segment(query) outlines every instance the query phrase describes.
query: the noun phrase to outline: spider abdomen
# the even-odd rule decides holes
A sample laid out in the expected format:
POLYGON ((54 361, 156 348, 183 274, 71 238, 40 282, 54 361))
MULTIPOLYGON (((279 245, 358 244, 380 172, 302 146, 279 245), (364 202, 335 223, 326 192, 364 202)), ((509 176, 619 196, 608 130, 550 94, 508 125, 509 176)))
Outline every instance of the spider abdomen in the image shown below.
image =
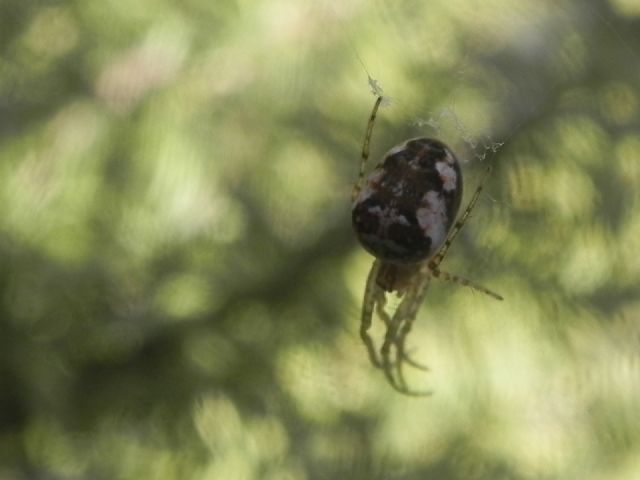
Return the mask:
POLYGON ((381 163, 366 178, 362 189, 354 201, 352 209, 352 222, 359 241, 374 256, 386 262, 402 264, 421 262, 433 256, 444 242, 458 212, 462 197, 462 176, 458 161, 451 150, 442 142, 427 138, 415 138, 395 147, 388 152, 381 163))

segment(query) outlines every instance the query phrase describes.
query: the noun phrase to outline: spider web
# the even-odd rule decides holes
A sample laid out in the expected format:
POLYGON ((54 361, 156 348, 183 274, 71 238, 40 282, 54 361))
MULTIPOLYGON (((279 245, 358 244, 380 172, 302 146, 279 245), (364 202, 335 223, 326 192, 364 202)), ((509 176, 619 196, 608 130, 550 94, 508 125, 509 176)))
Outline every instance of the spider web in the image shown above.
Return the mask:
POLYGON ((419 117, 412 121, 411 125, 418 128, 430 127, 434 130, 437 136, 441 136, 447 124, 451 124, 455 130, 460 136, 466 146, 473 152, 474 156, 477 160, 482 161, 486 158, 489 153, 495 153, 506 143, 503 141, 494 141, 490 135, 477 136, 466 126, 453 107, 446 107, 425 119, 419 117))
MULTIPOLYGON (((517 66, 498 68, 503 74, 520 69, 523 76, 513 78, 513 90, 500 100, 493 101, 510 102, 516 105, 511 113, 515 116, 516 123, 507 126, 496 137, 468 126, 465 115, 456 106, 456 90, 452 91, 449 103, 444 107, 415 114, 407 123, 415 129, 430 129, 435 137, 442 139, 455 138, 468 149, 467 154, 460 154, 459 159, 463 162, 473 160, 482 162, 497 153, 520 128, 524 124, 535 118, 551 99, 548 93, 558 88, 566 88, 562 79, 546 76, 550 72, 538 72, 539 65, 535 60, 540 51, 547 51, 555 42, 560 43, 561 33, 572 29, 579 35, 593 32, 588 28, 588 24, 599 24, 605 36, 630 58, 635 65, 640 65, 640 55, 629 41, 625 38, 625 34, 614 27, 601 11, 603 7, 595 2, 585 2, 577 12, 576 5, 571 3, 556 5, 552 18, 544 17, 537 23, 533 23, 530 31, 522 31, 518 37, 521 44, 512 46, 512 52, 519 53, 526 59, 528 54, 531 58, 517 66), (546 91, 539 89, 535 82, 523 86, 522 78, 535 78, 539 73, 542 77, 541 84, 546 84, 546 91)), ((347 40, 354 55, 366 74, 370 90, 374 95, 383 97, 382 107, 400 103, 402 109, 411 110, 407 105, 403 105, 403 99, 397 99, 384 93, 381 81, 373 75, 349 36, 347 40)), ((465 57, 452 80, 454 84, 463 84, 470 79, 465 79, 465 57)), ((495 124, 495 119, 487 118, 487 125, 495 124)), ((548 67, 542 61, 543 69, 548 67)))
MULTIPOLYGON (((416 117, 408 123, 413 127, 418 129, 431 128, 434 132, 436 137, 442 137, 444 132, 453 129, 459 136, 478 161, 484 161, 489 154, 495 154, 505 143, 505 141, 495 141, 489 134, 479 135, 474 133, 465 124, 458 114, 453 106, 449 106, 430 114, 427 118, 416 117)), ((384 94, 384 90, 379 80, 372 77, 367 71, 369 88, 374 96, 382 96, 383 100, 380 107, 388 106, 394 103, 394 99, 384 94)), ((360 60, 365 70, 364 63, 360 60)))

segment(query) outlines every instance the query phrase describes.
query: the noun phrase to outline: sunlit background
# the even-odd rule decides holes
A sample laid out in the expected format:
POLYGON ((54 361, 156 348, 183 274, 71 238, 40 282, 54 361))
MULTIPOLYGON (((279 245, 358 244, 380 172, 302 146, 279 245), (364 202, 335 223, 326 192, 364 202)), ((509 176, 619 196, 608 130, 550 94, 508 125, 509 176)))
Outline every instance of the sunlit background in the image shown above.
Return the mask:
POLYGON ((0 14, 0 480, 47 479, 285 479, 636 480, 640 478, 640 4, 637 0, 437 0, 429 1, 163 0, 45 1, 4 0, 0 14), (372 259, 355 242, 350 224, 349 193, 357 172, 363 134, 374 99, 368 84, 369 74, 391 99, 381 110, 372 141, 372 157, 379 159, 388 148, 413 135, 438 136, 463 158, 467 198, 490 161, 495 168, 482 197, 445 263, 447 270, 472 278, 505 296, 504 303, 455 285, 433 283, 408 341, 412 355, 432 370, 409 374, 411 386, 436 392, 428 399, 405 398, 392 390, 370 363, 357 335, 363 288, 372 259))

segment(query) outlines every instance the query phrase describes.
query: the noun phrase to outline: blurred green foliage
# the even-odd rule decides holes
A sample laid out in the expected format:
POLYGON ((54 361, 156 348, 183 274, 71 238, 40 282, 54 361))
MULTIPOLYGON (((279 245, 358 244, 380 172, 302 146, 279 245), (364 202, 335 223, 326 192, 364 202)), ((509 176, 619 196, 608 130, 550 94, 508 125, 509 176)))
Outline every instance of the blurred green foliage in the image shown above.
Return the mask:
POLYGON ((636 0, 410 1, 298 2, 290 0, 3 1, 0 12, 0 479, 460 479, 640 479, 640 117, 640 5, 636 0), (362 290, 371 258, 356 245, 350 228, 349 191, 357 172, 362 135, 373 100, 366 83, 369 72, 392 99, 379 116, 372 144, 374 158, 409 135, 439 136, 465 158, 466 190, 471 192, 487 160, 496 167, 483 197, 446 261, 448 270, 473 278, 506 296, 502 304, 453 285, 433 285, 409 340, 414 355, 433 369, 410 376, 413 385, 435 390, 433 398, 417 400, 396 395, 370 365, 357 333, 362 290))

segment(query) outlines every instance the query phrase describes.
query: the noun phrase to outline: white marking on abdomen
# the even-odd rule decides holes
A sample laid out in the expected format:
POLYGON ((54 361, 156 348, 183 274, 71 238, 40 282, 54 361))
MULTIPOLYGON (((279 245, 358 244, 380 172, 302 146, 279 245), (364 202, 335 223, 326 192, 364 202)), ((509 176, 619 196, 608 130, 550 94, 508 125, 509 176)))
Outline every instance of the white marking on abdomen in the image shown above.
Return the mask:
POLYGON ((445 191, 450 191, 456 188, 457 174, 455 170, 444 162, 436 162, 435 166, 438 171, 443 182, 443 187, 445 191))
POLYGON ((447 231, 446 205, 444 199, 435 191, 429 191, 422 197, 421 207, 416 210, 416 217, 420 226, 423 231, 425 236, 431 238, 431 252, 434 253, 446 239, 447 231))

